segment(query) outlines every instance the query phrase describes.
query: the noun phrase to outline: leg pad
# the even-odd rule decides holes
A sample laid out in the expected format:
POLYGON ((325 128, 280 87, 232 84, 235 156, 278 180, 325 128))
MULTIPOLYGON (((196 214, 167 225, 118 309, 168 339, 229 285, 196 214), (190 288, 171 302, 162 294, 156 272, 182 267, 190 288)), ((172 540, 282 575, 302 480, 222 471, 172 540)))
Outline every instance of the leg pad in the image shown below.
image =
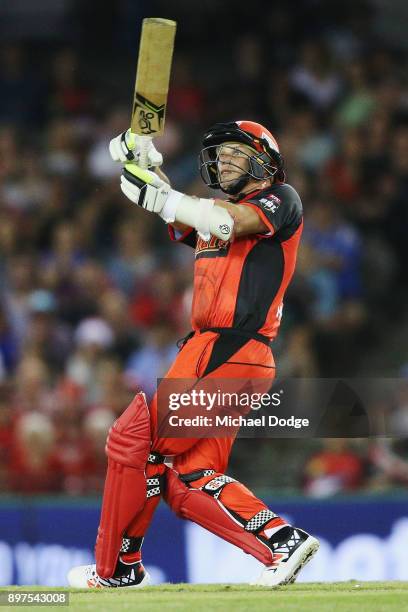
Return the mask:
POLYGON ((243 525, 231 515, 219 500, 201 490, 189 488, 182 482, 174 470, 167 469, 165 500, 173 510, 182 518, 192 521, 218 536, 242 549, 245 553, 250 554, 265 565, 271 565, 273 560, 273 553, 269 546, 261 541, 252 533, 246 531, 243 525))
POLYGON ((121 547, 123 536, 128 525, 136 514, 140 512, 146 501, 146 483, 145 470, 150 448, 150 424, 149 413, 144 394, 140 392, 120 417, 116 420, 109 433, 106 446, 106 453, 108 457, 108 466, 102 504, 101 516, 95 548, 97 574, 103 578, 109 578, 113 576, 121 547))

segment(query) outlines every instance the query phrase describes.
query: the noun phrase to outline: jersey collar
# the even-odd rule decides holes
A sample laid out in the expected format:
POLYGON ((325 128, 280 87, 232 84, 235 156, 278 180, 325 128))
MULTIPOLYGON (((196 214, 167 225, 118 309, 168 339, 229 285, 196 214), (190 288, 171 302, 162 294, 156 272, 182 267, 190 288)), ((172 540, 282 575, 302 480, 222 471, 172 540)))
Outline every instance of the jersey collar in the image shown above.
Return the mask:
POLYGON ((237 199, 233 200, 228 200, 229 202, 234 203, 245 202, 262 192, 267 190, 274 186, 281 185, 284 183, 281 181, 276 181, 276 183, 273 183, 269 188, 261 189, 256 189, 248 193, 244 194, 238 194, 237 199))
POLYGON ((257 189, 245 194, 238 194, 236 199, 232 200, 228 200, 232 203, 235 203, 244 202, 258 194, 264 190, 258 189, 257 189))

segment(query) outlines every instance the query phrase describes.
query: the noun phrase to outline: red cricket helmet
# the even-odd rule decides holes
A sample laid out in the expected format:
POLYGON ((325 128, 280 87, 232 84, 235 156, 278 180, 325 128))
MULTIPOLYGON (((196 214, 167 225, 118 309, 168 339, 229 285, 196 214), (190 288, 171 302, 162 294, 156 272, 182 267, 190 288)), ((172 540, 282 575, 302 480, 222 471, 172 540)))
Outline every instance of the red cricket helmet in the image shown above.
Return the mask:
POLYGON ((283 159, 280 153, 278 143, 269 130, 260 124, 250 121, 244 120, 226 123, 217 123, 205 133, 203 140, 203 147, 199 156, 199 165, 200 173, 204 181, 209 187, 222 190, 230 194, 237 194, 243 188, 250 178, 261 180, 274 176, 282 183, 285 179, 283 164, 283 159), (233 184, 225 188, 220 187, 218 167, 218 157, 217 150, 220 145, 227 142, 235 142, 245 144, 254 150, 254 155, 248 155, 249 163, 248 171, 233 184))

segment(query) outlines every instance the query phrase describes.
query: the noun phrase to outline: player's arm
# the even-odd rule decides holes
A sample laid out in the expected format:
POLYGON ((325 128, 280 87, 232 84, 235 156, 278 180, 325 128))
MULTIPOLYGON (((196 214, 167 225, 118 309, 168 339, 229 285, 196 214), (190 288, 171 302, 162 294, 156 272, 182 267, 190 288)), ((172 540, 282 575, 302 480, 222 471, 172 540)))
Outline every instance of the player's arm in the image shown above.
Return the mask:
MULTIPOLYGON (((262 219, 256 210, 248 206, 239 204, 233 204, 223 200, 215 199, 214 204, 225 209, 226 209, 234 221, 234 236, 237 237, 254 234, 270 232, 270 229, 262 219)), ((176 221, 170 224, 179 232, 184 233, 191 227, 176 221)), ((170 185, 170 182, 168 178, 159 167, 155 168, 155 173, 163 180, 170 185)))
POLYGON ((234 204, 221 200, 216 199, 215 204, 226 209, 234 220, 234 236, 237 237, 254 234, 269 232, 270 230, 255 210, 249 206, 238 204, 234 204))

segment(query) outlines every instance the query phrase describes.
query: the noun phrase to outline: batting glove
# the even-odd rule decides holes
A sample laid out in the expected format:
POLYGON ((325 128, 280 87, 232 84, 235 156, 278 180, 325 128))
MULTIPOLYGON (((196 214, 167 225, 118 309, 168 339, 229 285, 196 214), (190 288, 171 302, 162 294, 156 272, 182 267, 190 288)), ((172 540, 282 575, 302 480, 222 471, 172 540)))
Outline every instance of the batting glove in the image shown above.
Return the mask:
POLYGON ((225 241, 230 240, 233 234, 234 220, 227 210, 223 207, 215 205, 214 199, 206 199, 189 196, 174 190, 154 173, 143 169, 133 163, 127 163, 124 168, 121 177, 121 190, 130 200, 146 210, 156 213, 167 223, 179 222, 195 229, 202 239, 208 241, 213 236, 225 241))
POLYGON ((121 190, 131 201, 149 211, 160 215, 171 191, 171 187, 166 182, 162 180, 153 172, 142 169, 133 163, 127 163, 124 167, 121 177, 121 190))
MULTIPOLYGON (((109 148, 110 155, 114 161, 127 162, 133 161, 137 164, 139 162, 141 150, 146 144, 146 139, 133 133, 128 129, 127 131, 122 133, 110 141, 109 148)), ((148 139, 147 150, 148 167, 157 167, 162 165, 163 161, 162 155, 155 147, 151 139, 148 139)))

